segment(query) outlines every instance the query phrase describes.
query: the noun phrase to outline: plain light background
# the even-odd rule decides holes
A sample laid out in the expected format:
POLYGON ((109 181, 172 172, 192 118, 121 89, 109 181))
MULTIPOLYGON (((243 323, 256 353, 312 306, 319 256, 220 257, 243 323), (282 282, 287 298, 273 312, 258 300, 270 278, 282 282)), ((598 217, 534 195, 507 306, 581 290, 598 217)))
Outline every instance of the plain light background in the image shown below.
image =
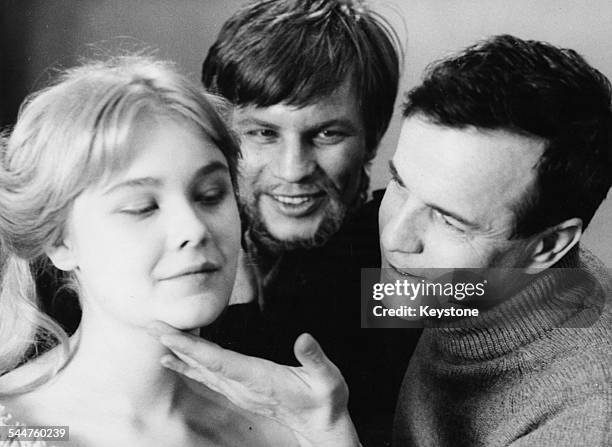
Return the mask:
MULTIPOLYGON (((175 60, 186 74, 199 81, 200 66, 221 25, 244 1, 226 0, 2 0, 2 55, 0 59, 2 78, 0 116, 7 125, 14 117, 17 106, 26 94, 44 85, 54 68, 71 66, 82 56, 94 56, 118 49, 157 49, 159 57, 175 60)), ((543 40, 575 49, 608 77, 612 77, 612 2, 605 0, 576 1, 570 0, 374 0, 368 4, 384 15, 396 28, 405 48, 404 71, 400 91, 404 92, 418 82, 427 64, 490 35, 508 33, 524 38, 543 40)), ((608 198, 603 204, 584 237, 584 244, 597 254, 608 266, 612 268, 612 238, 609 233, 612 220, 612 199, 608 198)), ((400 126, 399 109, 403 95, 400 94, 390 128, 383 140, 371 171, 373 188, 383 188, 388 180, 387 161, 393 154, 400 126)))

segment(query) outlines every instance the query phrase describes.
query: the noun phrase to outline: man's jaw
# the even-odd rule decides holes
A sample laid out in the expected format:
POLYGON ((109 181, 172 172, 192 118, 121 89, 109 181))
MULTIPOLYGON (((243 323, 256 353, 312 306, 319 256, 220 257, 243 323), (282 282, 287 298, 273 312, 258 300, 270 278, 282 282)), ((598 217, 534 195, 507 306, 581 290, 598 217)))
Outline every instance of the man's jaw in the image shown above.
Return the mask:
MULTIPOLYGON (((329 193, 309 192, 313 197, 302 203, 287 203, 286 208, 289 214, 279 211, 283 197, 278 200, 272 198, 270 193, 262 193, 248 202, 241 204, 249 222, 250 234, 253 241, 262 248, 275 254, 298 249, 311 249, 323 245, 339 230, 346 215, 346 209, 340 202, 332 198, 329 193), (305 227, 296 234, 280 237, 274 229, 275 220, 278 224, 278 219, 282 219, 283 223, 290 224, 293 220, 296 225, 312 223, 316 219, 316 227, 304 234, 305 227), (261 207, 268 207, 267 212, 261 207), (315 205, 310 204, 311 200, 315 205)), ((274 195, 301 196, 305 194, 279 194, 274 195)))

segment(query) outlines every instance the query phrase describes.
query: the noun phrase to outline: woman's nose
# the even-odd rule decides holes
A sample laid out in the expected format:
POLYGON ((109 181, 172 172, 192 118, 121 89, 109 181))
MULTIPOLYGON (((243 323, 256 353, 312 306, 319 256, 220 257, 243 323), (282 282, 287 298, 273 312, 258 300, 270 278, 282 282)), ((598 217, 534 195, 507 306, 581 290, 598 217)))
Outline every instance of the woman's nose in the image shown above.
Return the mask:
POLYGON ((171 211, 172 215, 169 219, 169 239, 173 248, 182 248, 190 246, 193 247, 203 245, 210 235, 209 230, 206 224, 205 218, 197 207, 197 204, 191 204, 187 203, 176 207, 171 211))

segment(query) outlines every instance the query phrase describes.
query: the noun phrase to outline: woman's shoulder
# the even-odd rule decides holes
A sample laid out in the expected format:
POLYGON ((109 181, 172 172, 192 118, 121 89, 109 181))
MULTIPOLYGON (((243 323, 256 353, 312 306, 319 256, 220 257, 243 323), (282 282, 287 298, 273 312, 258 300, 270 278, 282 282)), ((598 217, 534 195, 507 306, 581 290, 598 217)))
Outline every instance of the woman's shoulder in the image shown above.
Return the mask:
MULTIPOLYGON (((28 421, 23 418, 23 412, 18 403, 18 397, 14 397, 0 397, 0 427, 13 426, 24 426, 28 425, 28 421)), ((4 428, 0 432, 0 440, 3 440, 4 428)), ((3 445, 0 441, 0 446, 4 446, 3 445)))
MULTIPOLYGON (((43 440, 21 440, 14 438, 8 439, 11 434, 8 430, 0 428, 0 447, 53 447, 52 445, 43 440)), ((22 421, 16 418, 12 413, 9 408, 0 402, 0 427, 15 427, 16 431, 20 427, 25 428, 27 425, 22 421)))
POLYGON ((44 382, 45 378, 49 378, 53 375, 52 371, 57 368, 58 357, 63 353, 56 347, 26 362, 14 369, 0 376, 0 403, 3 395, 13 395, 26 389, 36 388, 36 384, 44 382))
MULTIPOLYGON (((0 427, 7 426, 25 427, 29 425, 41 425, 34 414, 39 410, 52 404, 41 393, 40 380, 45 376, 45 372, 49 371, 52 356, 47 353, 12 370, 0 377, 0 427)), ((17 440, 7 441, 4 432, 0 428, 0 447, 50 447, 58 445, 40 440, 17 440)), ((49 413, 54 414, 55 410, 49 413)))
POLYGON ((7 407, 5 407, 1 402, 0 404, 0 426, 15 425, 12 414, 9 411, 7 407))

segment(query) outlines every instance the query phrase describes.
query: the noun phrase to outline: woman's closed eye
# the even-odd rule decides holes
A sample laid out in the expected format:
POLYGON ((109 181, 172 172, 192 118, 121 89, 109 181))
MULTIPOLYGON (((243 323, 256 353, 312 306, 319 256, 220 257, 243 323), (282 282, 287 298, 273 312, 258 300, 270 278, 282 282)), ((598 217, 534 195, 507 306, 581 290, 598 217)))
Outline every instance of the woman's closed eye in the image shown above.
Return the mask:
POLYGON ((154 201, 148 201, 150 202, 135 203, 124 206, 119 209, 119 213, 134 216, 140 217, 144 217, 152 214, 159 208, 157 203, 154 201))
POLYGON ((197 191, 194 195, 194 200, 200 204, 206 206, 213 206, 219 204, 226 198, 227 194, 227 188, 220 186, 216 187, 207 189, 201 191, 197 191))

